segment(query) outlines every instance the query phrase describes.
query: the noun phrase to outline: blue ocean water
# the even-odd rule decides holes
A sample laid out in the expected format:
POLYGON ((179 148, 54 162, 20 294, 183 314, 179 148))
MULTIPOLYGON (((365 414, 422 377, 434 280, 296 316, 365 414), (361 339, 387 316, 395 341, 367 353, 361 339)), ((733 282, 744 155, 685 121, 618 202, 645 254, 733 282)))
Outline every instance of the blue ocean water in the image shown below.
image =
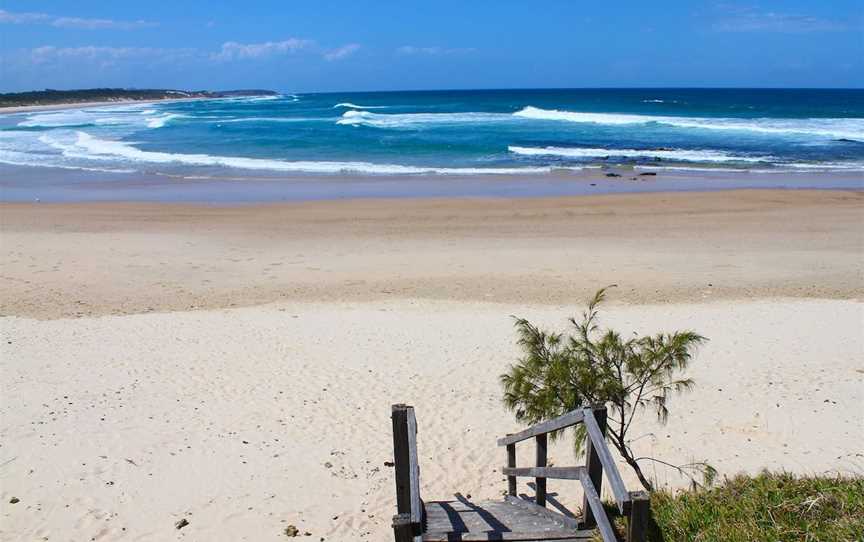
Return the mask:
POLYGON ((26 113, 0 116, 0 169, 5 164, 118 172, 153 172, 190 177, 294 176, 298 174, 451 175, 543 173, 625 164, 651 168, 768 171, 864 171, 864 90, 756 89, 577 89, 569 90, 508 90, 287 94, 279 96, 122 105, 26 113))

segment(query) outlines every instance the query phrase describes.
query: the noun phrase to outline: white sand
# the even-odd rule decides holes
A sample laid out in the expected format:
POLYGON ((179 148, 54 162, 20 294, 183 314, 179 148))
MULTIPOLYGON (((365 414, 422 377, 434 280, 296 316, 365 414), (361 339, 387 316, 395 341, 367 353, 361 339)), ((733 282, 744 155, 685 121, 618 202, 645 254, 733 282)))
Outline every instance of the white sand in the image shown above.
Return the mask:
MULTIPOLYGON (((457 490, 477 498, 498 497, 507 485, 499 472, 504 452, 494 446, 495 438, 518 427, 501 404, 497 377, 516 356, 510 313, 559 327, 577 307, 402 299, 387 301, 274 304, 248 308, 51 320, 10 317, 0 320, 2 393, 0 443, 0 539, 9 541, 58 540, 284 540, 283 527, 293 523, 316 539, 388 541, 395 500, 392 476, 389 404, 404 401, 417 406, 422 488, 426 499, 445 498, 457 490), (191 523, 179 532, 173 524, 183 517, 191 523)), ((605 321, 623 330, 647 332, 691 327, 711 338, 692 366, 696 391, 673 400, 669 425, 659 428, 647 414, 634 432, 637 450, 677 463, 704 458, 725 474, 769 468, 808 472, 864 472, 862 448, 864 401, 864 303, 850 300, 767 299, 751 301, 633 306, 609 305, 605 321)), ((550 491, 572 508, 581 503, 573 482, 550 481, 550 491)), ((574 464, 568 443, 558 443, 549 454, 557 465, 574 464)), ((663 483, 679 486, 685 482, 669 470, 648 470, 663 483)), ((525 462, 534 456, 531 443, 519 452, 525 462)), ((638 488, 625 468, 631 488, 638 488)))

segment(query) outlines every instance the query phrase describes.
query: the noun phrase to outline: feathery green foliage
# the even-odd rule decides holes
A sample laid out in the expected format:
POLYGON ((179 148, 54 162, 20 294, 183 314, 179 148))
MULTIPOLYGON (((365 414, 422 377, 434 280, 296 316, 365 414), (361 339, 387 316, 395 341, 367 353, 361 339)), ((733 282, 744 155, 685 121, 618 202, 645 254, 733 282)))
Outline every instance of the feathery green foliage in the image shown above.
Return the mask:
MULTIPOLYGON (((522 423, 533 424, 559 416, 574 409, 595 404, 605 404, 609 410, 607 437, 633 469, 646 489, 651 490, 652 486, 639 468, 639 461, 654 459, 634 457, 626 437, 637 413, 647 408, 654 410, 660 421, 665 423, 668 413, 667 401, 671 393, 685 391, 693 386, 692 380, 681 376, 692 359, 696 347, 707 340, 692 330, 623 339, 620 333, 610 329, 601 329, 598 323, 599 307, 605 298, 607 287, 596 293, 579 321, 571 317, 572 332, 568 335, 544 331, 523 318, 516 318, 518 341, 524 355, 500 377, 504 390, 504 403, 522 423)), ((584 441, 584 426, 576 425, 574 443, 578 453, 584 441)), ((715 473, 709 466, 701 463, 690 465, 710 477, 715 473)), ((682 468, 671 465, 683 472, 682 468)))

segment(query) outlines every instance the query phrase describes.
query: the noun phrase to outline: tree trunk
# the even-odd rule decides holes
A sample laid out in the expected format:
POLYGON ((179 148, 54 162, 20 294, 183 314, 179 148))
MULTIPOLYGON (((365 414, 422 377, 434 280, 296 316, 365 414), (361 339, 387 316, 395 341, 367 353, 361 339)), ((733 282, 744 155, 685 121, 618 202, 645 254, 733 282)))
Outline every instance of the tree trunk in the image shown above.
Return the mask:
POLYGON ((651 483, 643 473, 638 463, 628 449, 623 443, 623 439, 619 439, 617 434, 613 440, 613 444, 618 450, 620 454, 627 464, 633 469, 646 491, 653 492, 653 486, 651 483))
POLYGON ((628 454, 625 457, 625 461, 632 467, 636 474, 646 491, 653 492, 653 486, 649 480, 645 477, 638 463, 628 454))

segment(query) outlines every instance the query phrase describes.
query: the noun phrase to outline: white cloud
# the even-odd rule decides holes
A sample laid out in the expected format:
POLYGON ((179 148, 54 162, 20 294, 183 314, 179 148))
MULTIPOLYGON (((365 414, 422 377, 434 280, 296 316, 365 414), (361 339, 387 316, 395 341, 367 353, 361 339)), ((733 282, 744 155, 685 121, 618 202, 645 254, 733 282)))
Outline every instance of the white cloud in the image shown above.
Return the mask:
POLYGON ((159 24, 142 20, 130 21, 74 17, 65 17, 53 16, 44 13, 22 12, 17 13, 0 10, 0 23, 15 24, 49 24, 57 28, 96 29, 119 29, 126 30, 138 28, 158 26, 159 24))
POLYGON ((839 21, 801 14, 763 11, 757 7, 723 3, 715 5, 715 9, 723 13, 719 19, 714 22, 713 29, 722 32, 760 32, 803 33, 842 31, 847 29, 847 25, 839 21))
POLYGON ((469 53, 477 50, 473 48, 446 48, 437 46, 427 47, 407 46, 404 46, 397 48, 396 53, 402 55, 428 55, 432 56, 437 55, 443 55, 469 53))
POLYGON ((69 28, 88 29, 92 30, 99 29, 121 29, 126 30, 158 26, 159 24, 142 20, 132 21, 119 21, 107 19, 92 19, 72 17, 60 17, 53 20, 51 24, 56 27, 63 28, 69 28))
POLYGON ((333 50, 328 51, 324 54, 324 58, 328 61, 333 61, 342 59, 347 57, 353 54, 360 49, 361 45, 354 43, 348 44, 333 50))
POLYGON ((41 65, 59 62, 84 62, 90 64, 95 64, 103 67, 113 65, 120 61, 144 60, 155 61, 170 61, 195 56, 196 52, 192 49, 169 49, 138 47, 118 47, 96 46, 65 47, 45 46, 35 48, 29 51, 29 61, 34 65, 41 65))
POLYGON ((0 10, 0 23, 16 24, 39 23, 51 18, 48 15, 40 13, 14 13, 3 10, 0 10))
POLYGON ((291 38, 285 41, 244 44, 232 41, 224 43, 221 48, 220 52, 211 55, 212 59, 220 61, 226 61, 263 58, 275 55, 282 55, 294 53, 310 47, 314 45, 314 41, 294 38, 291 38))

